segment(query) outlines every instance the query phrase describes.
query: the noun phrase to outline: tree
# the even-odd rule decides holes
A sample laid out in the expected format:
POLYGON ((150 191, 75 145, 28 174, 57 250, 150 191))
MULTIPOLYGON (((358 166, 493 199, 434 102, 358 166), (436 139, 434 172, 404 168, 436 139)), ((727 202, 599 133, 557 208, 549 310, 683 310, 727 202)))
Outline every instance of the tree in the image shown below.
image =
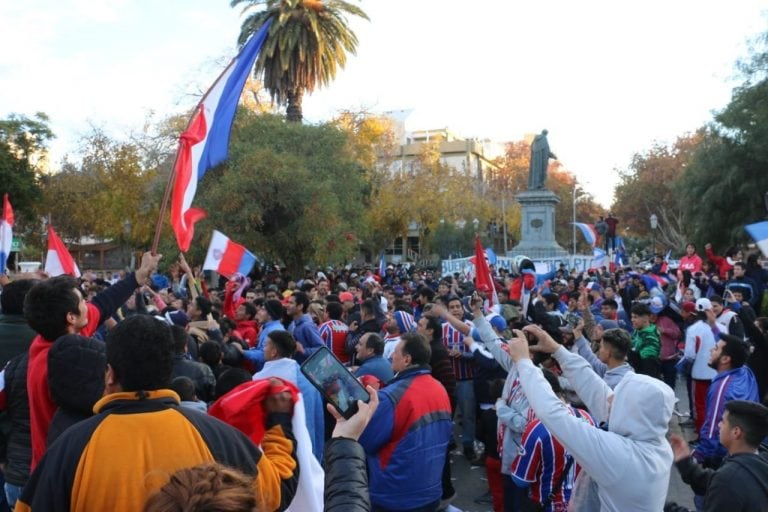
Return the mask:
POLYGON ((682 200, 680 182, 704 136, 702 130, 698 132, 681 136, 671 145, 656 144, 650 149, 644 152, 635 154, 628 169, 620 174, 620 182, 615 192, 615 199, 612 209, 613 215, 620 219, 624 228, 635 237, 651 238, 650 215, 655 214, 658 219, 658 226, 655 237, 659 245, 681 253, 690 238, 690 227, 685 218, 687 203, 682 200))
POLYGON ((302 122, 302 99, 305 92, 313 92, 315 88, 328 85, 335 77, 338 67, 344 67, 348 53, 356 54, 358 40, 353 31, 348 27, 345 15, 349 14, 368 20, 367 15, 359 8, 343 0, 231 0, 231 6, 245 5, 244 12, 256 11, 246 17, 241 27, 239 41, 241 45, 267 22, 271 22, 267 37, 255 63, 255 74, 263 77, 264 86, 279 105, 287 104, 287 120, 295 122, 302 122))
POLYGON ((81 141, 82 152, 78 155, 81 159, 79 165, 66 160, 60 172, 46 177, 44 181, 44 199, 41 214, 50 215, 57 231, 63 238, 76 241, 85 236, 108 240, 119 240, 131 244, 148 246, 155 226, 153 221, 158 215, 159 203, 148 191, 156 176, 156 169, 144 169, 139 149, 133 144, 113 140, 99 130, 95 130, 81 141))
POLYGON ((365 192, 364 170, 347 150, 347 137, 333 125, 308 126, 284 122, 280 117, 239 110, 232 133, 229 162, 206 173, 198 191, 199 205, 208 212, 209 217, 198 224, 198 241, 191 252, 201 257, 208 242, 210 229, 218 229, 264 258, 273 261, 283 261, 296 276, 308 263, 325 264, 343 261, 357 254, 358 244, 356 233, 360 230, 365 192))
POLYGON ((26 221, 36 225, 35 213, 41 197, 39 181, 41 173, 47 168, 47 144, 54 136, 48 125, 48 117, 43 113, 37 113, 33 118, 17 115, 11 115, 6 119, 0 121, 0 184, 1 192, 7 192, 16 214, 17 234, 26 221))
POLYGON ((750 59, 740 64, 744 79, 743 83, 734 89, 730 103, 715 118, 715 122, 708 127, 682 182, 681 192, 686 209, 686 221, 691 226, 695 240, 699 243, 711 242, 722 249, 735 243, 749 241, 743 225, 765 219, 764 195, 768 189, 768 102, 768 32, 763 34, 751 52, 750 59))
POLYGON ((482 194, 482 184, 466 173, 450 167, 441 161, 438 142, 424 143, 421 153, 410 169, 382 174, 382 183, 371 199, 370 230, 377 236, 375 240, 383 245, 374 247, 376 253, 391 243, 395 238, 406 235, 412 222, 417 226, 422 256, 432 249, 431 238, 440 224, 457 223, 463 225, 477 219, 482 231, 493 217, 494 207, 491 201, 482 194))

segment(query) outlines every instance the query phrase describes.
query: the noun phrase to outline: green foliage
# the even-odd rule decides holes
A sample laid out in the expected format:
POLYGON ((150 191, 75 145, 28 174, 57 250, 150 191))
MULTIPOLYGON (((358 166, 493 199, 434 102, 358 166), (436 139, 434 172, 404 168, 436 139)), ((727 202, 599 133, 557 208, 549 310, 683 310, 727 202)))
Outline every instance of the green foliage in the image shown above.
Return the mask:
POLYGON ((695 239, 699 244, 709 242, 722 249, 735 243, 750 241, 743 225, 764 219, 766 215, 762 196, 768 191, 768 96, 768 56, 767 33, 762 36, 759 47, 753 50, 751 61, 741 66, 745 74, 743 84, 734 89, 731 101, 727 107, 717 115, 686 174, 681 185, 681 193, 687 207, 686 218, 693 228, 695 239))
POLYGON ((277 116, 256 114, 242 110, 238 113, 230 145, 230 159, 228 164, 207 173, 198 190, 197 203, 209 213, 208 219, 199 223, 197 229, 203 239, 193 245, 204 252, 212 229, 218 229, 267 260, 282 261, 295 272, 309 262, 323 264, 341 261, 356 255, 365 187, 363 169, 346 149, 347 141, 345 134, 331 125, 306 126, 285 122, 277 116))
POLYGON ((55 228, 62 238, 76 240, 83 236, 93 236, 100 239, 116 239, 140 246, 148 247, 154 228, 152 219, 156 218, 159 205, 148 192, 156 174, 155 169, 146 169, 141 165, 142 159, 138 148, 133 144, 115 141, 97 129, 82 140, 81 163, 65 162, 61 171, 46 177, 44 181, 44 206, 41 213, 50 216, 55 228))
POLYGON ((47 144, 54 136, 48 125, 48 117, 43 113, 38 113, 32 118, 16 115, 12 115, 0 122, 0 185, 0 192, 8 193, 16 215, 17 231, 27 223, 34 223, 34 213, 39 203, 41 195, 39 177, 46 165, 47 144))
POLYGON ((358 7, 341 0, 231 0, 231 6, 245 5, 244 12, 255 11, 244 20, 238 42, 243 45, 250 35, 256 32, 267 22, 271 21, 267 38, 255 64, 255 75, 259 77, 263 74, 264 86, 278 104, 288 104, 288 120, 301 122, 301 98, 304 92, 311 92, 317 87, 325 86, 333 80, 339 67, 344 67, 347 53, 355 54, 358 41, 356 35, 347 27, 345 15, 349 14, 367 19, 367 15, 358 7))

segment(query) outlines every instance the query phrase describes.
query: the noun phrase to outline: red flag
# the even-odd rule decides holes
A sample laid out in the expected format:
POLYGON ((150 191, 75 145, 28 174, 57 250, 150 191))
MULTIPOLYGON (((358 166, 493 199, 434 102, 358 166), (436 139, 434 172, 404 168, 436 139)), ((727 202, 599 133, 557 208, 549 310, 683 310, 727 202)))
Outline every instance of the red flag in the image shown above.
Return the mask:
POLYGON ((476 236, 474 261, 475 267, 475 288, 480 292, 485 292, 488 298, 488 309, 498 303, 498 298, 492 278, 484 250, 479 236, 476 236))
POLYGON ((64 274, 80 277, 81 273, 73 258, 62 241, 49 224, 48 229, 48 251, 45 266, 45 271, 52 277, 64 274))

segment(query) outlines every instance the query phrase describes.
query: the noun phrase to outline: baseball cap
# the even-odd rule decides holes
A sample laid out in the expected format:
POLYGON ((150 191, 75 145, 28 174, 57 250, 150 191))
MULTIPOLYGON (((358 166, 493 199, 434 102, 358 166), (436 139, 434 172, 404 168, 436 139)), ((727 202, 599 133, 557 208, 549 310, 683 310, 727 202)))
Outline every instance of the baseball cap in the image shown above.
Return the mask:
POLYGON ((702 311, 711 310, 712 308, 712 304, 710 300, 705 298, 701 298, 696 301, 695 305, 695 309, 698 311, 702 311))
POLYGON ((505 319, 501 316, 497 314, 493 313, 486 316, 486 320, 490 323, 492 327, 498 331, 504 331, 507 327, 507 323, 505 319))
POLYGON ((354 301, 354 297, 352 293, 350 292, 343 292, 339 294, 339 298, 342 303, 345 302, 352 302, 354 301))
POLYGON ((689 313, 694 313, 696 310, 696 305, 695 303, 690 301, 686 301, 681 304, 681 309, 689 313))
POLYGON ((605 330, 619 328, 619 325, 616 321, 612 320, 604 319, 597 323, 605 330))

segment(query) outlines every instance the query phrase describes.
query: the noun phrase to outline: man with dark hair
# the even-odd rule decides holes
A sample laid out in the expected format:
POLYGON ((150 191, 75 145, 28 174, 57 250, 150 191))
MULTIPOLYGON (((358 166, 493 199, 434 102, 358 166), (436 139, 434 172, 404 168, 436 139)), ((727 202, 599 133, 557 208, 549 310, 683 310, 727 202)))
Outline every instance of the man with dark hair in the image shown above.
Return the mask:
POLYGON ((187 309, 187 314, 189 317, 190 321, 205 321, 208 314, 212 313, 212 302, 203 296, 198 296, 189 302, 187 309))
POLYGON ((24 279, 11 282, 2 287, 2 292, 0 296, 0 368, 4 368, 8 361, 19 354, 26 352, 35 336, 35 331, 31 329, 23 315, 24 300, 28 292, 38 281, 30 279, 24 279))
POLYGON ((371 375, 377 378, 382 384, 386 384, 394 375, 390 363, 383 357, 384 347, 384 342, 378 334, 374 333, 365 333, 359 340, 356 349, 357 360, 360 364, 354 373, 357 378, 367 375, 371 375))
POLYGON ((417 305, 414 310, 414 315, 415 321, 418 321, 422 314, 426 305, 432 302, 435 296, 435 291, 431 288, 427 286, 422 286, 417 290, 415 298, 417 305))
POLYGON ((575 345, 579 354, 590 363, 592 368, 608 385, 611 389, 615 388, 627 373, 634 373, 634 369, 627 362, 627 356, 631 349, 632 345, 631 339, 628 333, 622 329, 615 327, 616 322, 611 320, 602 320, 599 324, 601 328, 595 330, 602 331, 606 326, 610 327, 602 332, 602 336, 598 339, 600 343, 597 356, 592 350, 587 340, 581 333, 581 325, 574 329, 575 345))
MULTIPOLYGON (((761 442, 768 434, 768 408, 758 403, 739 400, 734 400, 725 404, 723 417, 719 427, 719 442, 727 449, 728 455, 719 469, 705 469, 694 462, 687 444, 683 438, 676 434, 670 435, 670 443, 673 449, 676 465, 684 481, 690 485, 696 494, 704 496, 704 512, 724 511, 745 512, 764 510, 768 501, 768 460, 757 452, 761 442)), ((674 512, 687 512, 680 507, 676 507, 674 512)))
POLYGON ((297 477, 294 440, 291 431, 291 400, 289 394, 277 391, 265 401, 265 434, 260 449, 240 431, 209 416, 180 409, 175 392, 169 391, 173 365, 173 338, 168 325, 152 317, 137 315, 120 323, 108 333, 106 345, 107 364, 105 396, 94 406, 97 415, 68 429, 50 449, 32 475, 15 510, 78 510, 83 508, 116 511, 134 508, 161 487, 176 470, 205 462, 216 461, 254 476, 254 492, 266 510, 283 510, 290 502, 295 492, 297 477), (121 464, 115 464, 110 454, 120 453, 121 464))
POLYGON ((632 350, 630 362, 634 359, 633 365, 638 373, 647 375, 661 379, 661 364, 660 360, 661 344, 659 335, 655 325, 651 321, 650 317, 651 313, 650 308, 645 303, 636 303, 632 306, 631 313, 631 319, 634 330, 632 337, 632 350))
POLYGON ((319 392, 309 381, 300 370, 299 364, 293 359, 297 348, 297 344, 293 336, 285 330, 273 330, 267 337, 264 350, 265 363, 262 369, 253 376, 253 380, 276 377, 289 381, 296 385, 302 393, 306 423, 312 445, 312 452, 321 465, 324 446, 324 432, 323 399, 319 392))
POLYGON ((300 363, 315 352, 319 347, 323 346, 323 341, 320 336, 318 328, 308 313, 310 302, 308 295, 303 292, 296 292, 288 298, 288 303, 286 309, 287 313, 293 320, 288 329, 296 340, 296 358, 300 363))
POLYGON ((47 355, 54 341, 63 334, 80 334, 87 337, 93 335, 103 321, 112 316, 119 306, 123 304, 139 286, 145 282, 156 268, 161 256, 147 252, 143 254, 140 268, 98 294, 87 304, 74 277, 63 275, 41 281, 31 288, 25 297, 24 314, 31 328, 38 333, 30 346, 27 379, 32 454, 31 469, 35 467, 45 451, 48 427, 56 409, 56 405, 51 396, 48 382, 47 355))
POLYGON ((429 344, 420 334, 408 333, 403 336, 394 353, 392 367, 396 374, 387 386, 379 391, 379 406, 359 440, 366 452, 370 482, 369 488, 373 510, 436 510, 442 494, 441 478, 452 427, 450 402, 443 386, 430 375, 429 363, 431 354, 429 344))
POLYGON ((211 368, 206 364, 190 360, 186 357, 189 339, 189 335, 185 329, 174 324, 171 328, 174 344, 173 369, 173 378, 183 376, 190 378, 195 384, 195 388, 197 397, 205 402, 209 402, 213 400, 215 395, 215 378, 211 368))
POLYGON ((742 293, 743 300, 747 301, 753 309, 759 309, 762 298, 759 294, 760 286, 754 279, 746 274, 747 266, 745 262, 739 261, 734 263, 733 268, 733 277, 726 283, 725 290, 735 291, 739 289, 742 293))
POLYGON ((367 299, 360 304, 360 324, 354 321, 350 324, 346 344, 347 349, 352 355, 352 363, 355 365, 359 364, 357 357, 357 348, 360 338, 367 333, 377 333, 381 330, 377 319, 376 312, 377 304, 371 299, 367 299))
MULTIPOLYGON (((243 356, 255 365, 256 371, 261 370, 265 361, 264 354, 264 350, 269 333, 278 330, 283 330, 284 328, 282 321, 285 311, 280 301, 272 299, 267 299, 262 306, 257 309, 256 318, 261 326, 258 338, 258 342, 256 346, 243 352, 243 356)), ((235 344, 236 348, 240 345, 235 344)))
POLYGON ((737 312, 730 309, 726 304, 722 297, 718 295, 712 295, 709 298, 713 310, 716 316, 716 321, 718 329, 723 333, 733 335, 743 340, 745 336, 745 330, 737 312))
POLYGON ((240 336, 243 339, 252 347, 256 345, 258 335, 259 327, 258 323, 255 319, 257 311, 255 304, 245 301, 238 305, 235 311, 234 319, 237 326, 235 330, 240 336))
POLYGON ((699 442, 692 456, 707 467, 717 468, 726 454, 726 448, 719 442, 718 427, 722 419, 724 407, 727 402, 734 400, 745 400, 759 402, 756 380, 752 372, 745 364, 748 356, 747 345, 740 339, 731 335, 723 334, 711 352, 708 365, 716 370, 717 374, 713 379, 707 391, 706 404, 706 416, 702 427, 699 433, 699 442))
POLYGON ((197 399, 195 388, 195 383, 189 378, 184 376, 174 377, 169 388, 178 394, 180 401, 179 403, 180 407, 203 413, 207 413, 207 404, 197 399))

